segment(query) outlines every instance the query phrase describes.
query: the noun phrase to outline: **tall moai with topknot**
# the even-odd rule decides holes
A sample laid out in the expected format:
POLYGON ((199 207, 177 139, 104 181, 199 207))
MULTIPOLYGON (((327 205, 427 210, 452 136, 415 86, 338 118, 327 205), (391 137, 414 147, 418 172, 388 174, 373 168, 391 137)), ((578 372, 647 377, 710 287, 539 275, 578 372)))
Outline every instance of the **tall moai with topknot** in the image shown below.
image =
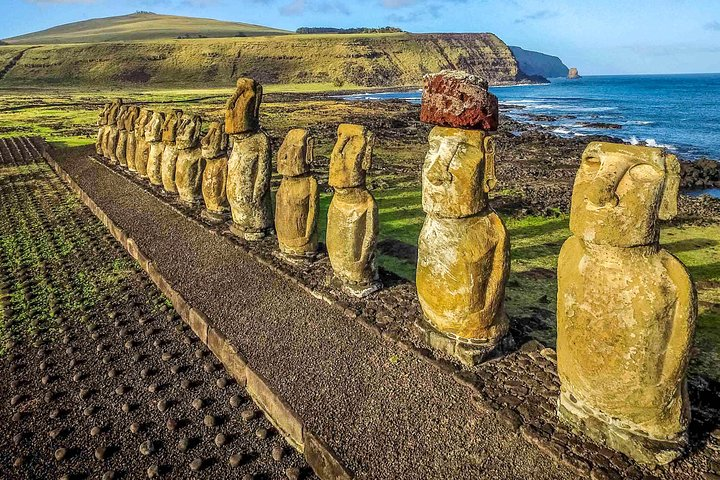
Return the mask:
POLYGON ((202 191, 205 207, 200 215, 212 223, 221 223, 229 219, 230 208, 227 198, 226 190, 228 171, 228 137, 224 130, 224 122, 211 122, 208 131, 201 141, 203 158, 205 163, 202 180, 202 191))
POLYGON ((162 185, 161 167, 162 161, 162 157, 165 145, 162 141, 163 127, 165 123, 165 117, 164 113, 156 111, 153 114, 145 129, 145 139, 149 146, 148 160, 146 169, 147 177, 151 184, 156 185, 162 185))
POLYGON ((164 146, 161 162, 161 181, 164 190, 169 193, 177 193, 177 188, 175 180, 177 157, 178 159, 178 149, 176 144, 177 136, 183 112, 177 109, 172 111, 166 116, 163 128, 162 139, 164 146))
POLYGON ((276 194, 275 217, 275 229, 277 234, 280 252, 284 258, 292 263, 311 260, 317 255, 318 245, 317 222, 317 212, 319 201, 319 191, 317 181, 309 171, 313 160, 313 150, 314 140, 306 129, 294 129, 289 131, 278 151, 277 160, 277 170, 283 177, 276 194))
POLYGON ((104 157, 112 161, 117 161, 116 154, 118 132, 117 123, 121 108, 123 104, 122 99, 117 99, 112 102, 108 115, 108 120, 103 151, 104 157))
POLYGON ((697 299, 694 285, 684 265, 659 245, 659 221, 676 216, 681 167, 675 156, 657 148, 593 142, 585 149, 573 189, 570 219, 571 237, 563 244, 558 261, 557 330, 557 364, 561 387, 558 409, 560 418, 582 433, 643 463, 654 465, 668 463, 683 454, 688 444, 687 432, 690 416, 686 377, 697 313, 697 299))
POLYGON ((509 323, 504 306, 504 292, 509 273, 509 238, 504 224, 489 204, 488 193, 495 185, 495 139, 493 134, 498 124, 498 99, 488 92, 487 82, 473 75, 458 71, 444 71, 425 77, 420 120, 435 125, 429 136, 430 147, 424 162, 422 176, 422 205, 427 215, 419 237, 416 283, 424 318, 416 324, 428 344, 453 356, 466 365, 475 365, 511 346, 513 341, 509 335, 509 323))
POLYGON ((271 169, 271 150, 269 138, 259 127, 259 112, 263 90, 260 84, 249 78, 239 78, 236 91, 226 104, 225 123, 225 131, 230 137, 232 148, 228 163, 227 198, 230 205, 233 220, 231 230, 235 234, 249 241, 259 240, 272 233, 273 227, 272 209, 270 191, 271 169))
POLYGON ((106 133, 108 122, 108 117, 111 107, 112 103, 106 103, 103 108, 99 115, 97 124, 98 126, 98 131, 95 148, 98 155, 103 155, 103 144, 106 133))
POLYGON ((190 204, 199 203, 202 199, 202 178, 204 163, 200 141, 202 126, 201 116, 184 114, 181 118, 176 143, 178 154, 175 177, 176 186, 180 200, 185 203, 190 204))
POLYGON ((328 254, 335 276, 341 281, 343 288, 348 294, 362 298, 382 288, 376 263, 376 246, 379 229, 378 210, 376 201, 366 187, 366 174, 372 164, 372 150, 375 136, 363 125, 341 124, 338 129, 338 138, 331 155, 329 177, 329 184, 335 191, 328 212, 326 243, 328 254))
POLYGON ((137 143, 135 133, 135 126, 140 114, 140 108, 135 105, 129 107, 124 120, 124 124, 126 133, 126 145, 124 155, 124 161, 121 160, 121 164, 125 166, 131 171, 135 171, 135 154, 137 143))
POLYGON ((147 163, 149 152, 149 145, 145 139, 145 128, 152 117, 152 111, 145 108, 141 108, 137 119, 133 128, 135 144, 134 153, 132 161, 128 155, 128 169, 142 177, 147 177, 147 163))

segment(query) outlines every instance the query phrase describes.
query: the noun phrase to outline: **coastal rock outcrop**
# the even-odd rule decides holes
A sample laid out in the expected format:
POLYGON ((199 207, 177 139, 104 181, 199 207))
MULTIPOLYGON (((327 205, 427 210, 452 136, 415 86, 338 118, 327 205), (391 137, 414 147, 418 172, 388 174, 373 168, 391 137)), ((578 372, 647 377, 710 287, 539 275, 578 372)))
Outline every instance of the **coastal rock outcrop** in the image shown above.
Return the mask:
POLYGON ((567 77, 569 79, 578 79, 582 77, 580 76, 577 68, 573 67, 572 66, 569 70, 567 77))

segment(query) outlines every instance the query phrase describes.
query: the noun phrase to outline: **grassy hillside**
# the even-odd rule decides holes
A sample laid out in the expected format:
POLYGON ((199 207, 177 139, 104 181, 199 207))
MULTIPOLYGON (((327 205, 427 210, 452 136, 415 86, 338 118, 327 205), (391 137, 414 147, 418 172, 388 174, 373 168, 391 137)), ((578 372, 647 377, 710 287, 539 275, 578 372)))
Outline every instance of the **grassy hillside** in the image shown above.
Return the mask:
POLYGON ((285 34, 290 32, 256 25, 207 19, 145 13, 137 13, 129 15, 88 20, 62 25, 38 32, 31 33, 3 40, 9 44, 54 44, 85 43, 175 39, 181 36, 214 38, 285 34))
MULTIPOLYGON (((49 45, 28 49, 0 81, 0 86, 25 85, 96 86, 232 86, 238 76, 251 76, 266 84, 294 84, 333 83, 337 86, 405 86, 420 85, 424 74, 447 68, 463 69, 487 78, 492 83, 515 82, 523 78, 515 58, 506 44, 493 34, 399 34, 319 35, 288 35, 265 37, 179 40, 61 45, 49 45)), ((13 58, 24 46, 0 46, 0 59, 13 58)))

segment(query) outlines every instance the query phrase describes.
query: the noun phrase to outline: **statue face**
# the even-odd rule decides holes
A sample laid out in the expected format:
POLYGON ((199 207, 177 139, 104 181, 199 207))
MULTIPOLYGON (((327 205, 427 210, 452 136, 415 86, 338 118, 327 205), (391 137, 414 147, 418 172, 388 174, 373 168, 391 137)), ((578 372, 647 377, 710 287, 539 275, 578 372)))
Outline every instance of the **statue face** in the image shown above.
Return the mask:
POLYGON ((425 212, 448 218, 460 218, 476 214, 484 210, 488 203, 487 193, 494 185, 494 138, 481 130, 467 130, 455 128, 436 127, 430 132, 429 139, 430 148, 424 161, 422 183, 422 199, 425 212))
POLYGON ((372 149, 374 141, 374 135, 363 126, 350 124, 341 124, 338 129, 338 138, 331 155, 329 177, 329 185, 333 187, 346 188, 361 186, 365 185, 366 173, 371 166, 372 160, 372 149))
POLYGON ((153 112, 144 108, 140 110, 137 121, 135 123, 136 134, 144 134, 145 128, 152 118, 153 112))
POLYGON ((577 236, 588 242, 623 247, 647 245, 657 242, 659 234, 657 219, 670 219, 676 214, 680 167, 677 158, 659 148, 634 146, 597 142, 593 142, 585 150, 574 185, 571 210, 570 229, 577 236))
POLYGON ((169 143, 175 143, 180 120, 183 114, 182 110, 174 110, 166 116, 164 124, 162 128, 162 141, 169 143))
POLYGON ((98 124, 99 125, 107 125, 108 121, 108 117, 111 107, 112 103, 106 103, 103 109, 99 115, 98 124))
POLYGON ((189 149, 197 146, 200 139, 202 124, 201 116, 185 114, 180 118, 176 142, 179 149, 189 149))
POLYGON ((112 102, 110 109, 108 113, 108 125, 116 125, 117 120, 120 108, 122 104, 122 99, 117 99, 112 102))
POLYGON ((134 129, 135 124, 139 116, 140 112, 140 108, 137 106, 130 106, 127 111, 124 122, 125 124, 125 129, 129 131, 134 129))
POLYGON ((307 130, 301 129, 294 129, 289 131, 278 151, 277 162, 277 172, 284 176, 298 176, 308 172, 310 163, 312 163, 313 155, 313 139, 309 134, 307 130))
POLYGON ((162 136, 163 126, 165 122, 165 115, 161 112, 154 112, 150 121, 147 125, 145 129, 145 137, 146 141, 151 142, 158 142, 162 140, 162 136))
POLYGON ((203 137, 201 142, 202 150, 202 156, 205 158, 210 159, 219 157, 227 151, 228 143, 228 137, 225 133, 223 123, 215 121, 210 123, 207 134, 203 137))
POLYGON ((262 86, 250 78, 241 78, 237 80, 237 87, 235 92, 227 102, 226 107, 225 129, 227 134, 236 134, 254 131, 259 128, 259 111, 262 99, 263 91, 262 86))
POLYGON ((119 129, 124 130, 125 128, 126 117, 129 109, 129 106, 125 105, 123 105, 119 108, 116 120, 116 124, 119 129))

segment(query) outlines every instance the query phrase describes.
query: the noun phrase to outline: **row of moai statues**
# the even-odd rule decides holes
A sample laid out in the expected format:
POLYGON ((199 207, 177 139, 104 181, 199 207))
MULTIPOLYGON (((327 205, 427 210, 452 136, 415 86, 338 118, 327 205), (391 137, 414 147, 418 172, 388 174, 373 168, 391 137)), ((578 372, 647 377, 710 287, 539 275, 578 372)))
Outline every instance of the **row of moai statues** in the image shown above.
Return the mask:
MULTIPOLYGON (((212 222, 222 223, 231 218, 230 232, 248 241, 255 241, 277 232, 280 258, 292 263, 311 262, 317 258, 319 251, 317 224, 319 197, 318 181, 310 172, 313 161, 314 139, 306 129, 291 129, 277 152, 277 169, 282 178, 276 197, 276 205, 273 213, 271 195, 272 151, 268 135, 260 128, 259 115, 263 87, 252 79, 240 78, 234 93, 226 105, 224 122, 211 122, 205 136, 201 139, 202 120, 178 110, 166 114, 124 104, 121 99, 107 104, 100 114, 97 153, 143 177, 189 204, 204 202, 203 217, 212 222)), ((377 204, 365 185, 365 178, 372 161, 373 135, 364 126, 344 124, 338 127, 338 139, 331 156, 329 183, 336 191, 329 209, 326 246, 333 271, 347 293, 363 297, 381 288, 375 257, 375 248, 378 232, 377 204)))
MULTIPOLYGON (((561 419, 590 437, 645 464, 665 464, 680 456, 686 450, 689 415, 686 376, 697 308, 694 286, 683 264, 659 246, 659 221, 676 215, 680 163, 663 149, 593 142, 586 148, 574 185, 570 221, 573 236, 566 241, 559 256, 557 308, 558 327, 557 364, 562 387, 557 410, 561 419)), ((423 317, 416 325, 426 343, 471 366, 506 352, 513 344, 503 303, 510 269, 510 242, 506 227, 490 206, 489 193, 495 185, 495 134, 499 122, 498 103, 484 80, 463 72, 445 71, 425 77, 420 120, 433 125, 422 173, 422 202, 426 217, 418 242, 417 289, 423 317)), ((267 135, 259 128, 260 84, 242 78, 227 105, 225 123, 213 122, 202 142, 201 188, 206 218, 223 222, 231 212, 233 232, 251 241, 276 232, 281 256, 291 262, 312 261, 318 253, 317 217, 319 196, 317 181, 310 172, 315 141, 305 129, 290 130, 277 154, 277 168, 282 177, 273 214, 270 197, 271 148, 267 135)), ((326 243, 330 264, 348 293, 363 297, 381 288, 375 260, 379 208, 366 186, 366 173, 371 166, 374 136, 362 125, 341 125, 330 162, 329 185, 335 190, 328 212, 326 243)), ((143 158, 156 156, 153 165, 167 161, 161 142, 171 143, 170 127, 185 115, 173 111, 171 123, 158 112, 129 113, 120 102, 113 102, 102 115, 98 151, 120 163, 122 135, 106 132, 112 124, 127 132, 125 154, 135 150, 135 170, 142 176, 143 158), (129 140, 135 118, 135 140, 129 140)), ((195 128, 177 126, 182 152, 200 130, 198 119, 195 128)), ((174 178, 179 194, 185 168, 178 152, 174 178)), ((154 184, 163 184, 162 167, 153 166, 154 184)))

